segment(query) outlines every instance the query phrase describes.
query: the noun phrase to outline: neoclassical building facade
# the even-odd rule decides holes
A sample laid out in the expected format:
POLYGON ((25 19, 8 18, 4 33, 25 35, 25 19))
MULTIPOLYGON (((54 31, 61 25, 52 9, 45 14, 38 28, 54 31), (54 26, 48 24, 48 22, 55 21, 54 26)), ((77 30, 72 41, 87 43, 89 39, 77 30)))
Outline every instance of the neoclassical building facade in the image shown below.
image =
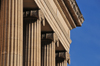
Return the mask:
POLYGON ((77 26, 81 26, 84 20, 84 19, 78 6, 75 0, 0 0, 0 66, 67 66, 67 63, 70 64, 70 58, 69 51, 71 42, 70 35, 70 30, 77 27, 77 26))

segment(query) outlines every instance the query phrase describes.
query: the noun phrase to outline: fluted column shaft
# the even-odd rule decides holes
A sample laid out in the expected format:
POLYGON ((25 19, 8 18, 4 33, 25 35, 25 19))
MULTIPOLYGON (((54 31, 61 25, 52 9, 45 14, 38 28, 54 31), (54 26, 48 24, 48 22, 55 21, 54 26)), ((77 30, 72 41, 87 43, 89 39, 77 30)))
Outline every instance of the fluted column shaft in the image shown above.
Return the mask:
POLYGON ((42 52, 42 57, 41 55, 42 59, 41 60, 42 66, 55 66, 55 43, 53 41, 49 44, 48 45, 48 40, 47 42, 43 42, 42 45, 42 50, 41 48, 42 52))
POLYGON ((24 23, 27 23, 23 26, 25 27, 24 32, 24 52, 23 50, 24 54, 24 59, 23 57, 24 63, 23 61, 24 65, 25 66, 40 66, 41 64, 41 22, 39 20, 35 21, 35 22, 31 20, 29 21, 25 20, 24 23))
POLYGON ((0 28, 0 66, 23 66, 22 62, 23 52, 22 53, 23 49, 23 0, 1 0, 1 13, 0 17, 1 15, 0 28))

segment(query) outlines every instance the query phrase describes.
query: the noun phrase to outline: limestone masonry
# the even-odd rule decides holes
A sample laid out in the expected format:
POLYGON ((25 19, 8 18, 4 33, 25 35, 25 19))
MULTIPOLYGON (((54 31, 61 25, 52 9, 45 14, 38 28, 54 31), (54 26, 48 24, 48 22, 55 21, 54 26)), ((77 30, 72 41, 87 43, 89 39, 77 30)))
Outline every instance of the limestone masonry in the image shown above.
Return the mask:
POLYGON ((77 26, 81 26, 84 20, 84 19, 75 0, 0 0, 0 66, 67 66, 67 63, 70 64, 70 58, 69 51, 71 42, 70 35, 70 30, 77 27, 77 26))

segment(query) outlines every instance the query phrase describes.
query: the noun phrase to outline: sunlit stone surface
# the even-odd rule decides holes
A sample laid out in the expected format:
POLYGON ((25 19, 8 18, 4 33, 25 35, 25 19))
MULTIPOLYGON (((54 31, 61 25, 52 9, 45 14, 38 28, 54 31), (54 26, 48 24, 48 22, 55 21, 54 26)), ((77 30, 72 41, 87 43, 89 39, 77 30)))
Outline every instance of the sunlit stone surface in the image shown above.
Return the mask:
POLYGON ((70 35, 70 30, 77 27, 77 26, 81 26, 84 20, 84 19, 75 0, 0 0, 0 66, 67 66, 67 63, 70 64, 70 56, 69 51, 71 42, 70 35))

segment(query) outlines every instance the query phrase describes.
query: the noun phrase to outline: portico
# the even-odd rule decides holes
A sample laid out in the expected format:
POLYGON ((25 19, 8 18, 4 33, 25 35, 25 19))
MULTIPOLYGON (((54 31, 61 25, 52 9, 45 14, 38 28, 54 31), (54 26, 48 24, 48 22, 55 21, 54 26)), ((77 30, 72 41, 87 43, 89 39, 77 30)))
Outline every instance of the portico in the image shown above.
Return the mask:
POLYGON ((69 51, 71 42, 70 35, 70 30, 77 27, 77 26, 81 26, 84 20, 84 19, 81 13, 75 0, 0 0, 0 66, 67 66, 67 63, 70 64, 70 56, 69 51))

